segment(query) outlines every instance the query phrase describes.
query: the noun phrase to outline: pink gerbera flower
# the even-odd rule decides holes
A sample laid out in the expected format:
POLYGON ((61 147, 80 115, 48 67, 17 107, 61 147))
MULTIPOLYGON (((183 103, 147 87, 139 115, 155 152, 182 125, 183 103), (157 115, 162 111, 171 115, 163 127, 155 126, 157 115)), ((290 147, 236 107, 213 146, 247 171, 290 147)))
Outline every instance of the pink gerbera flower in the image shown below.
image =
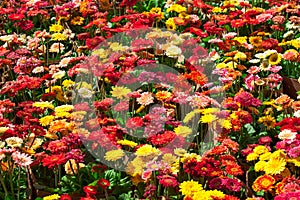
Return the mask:
POLYGON ((12 156, 13 159, 16 164, 21 167, 29 166, 33 161, 31 157, 28 155, 24 153, 19 153, 21 152, 17 151, 13 153, 12 156))

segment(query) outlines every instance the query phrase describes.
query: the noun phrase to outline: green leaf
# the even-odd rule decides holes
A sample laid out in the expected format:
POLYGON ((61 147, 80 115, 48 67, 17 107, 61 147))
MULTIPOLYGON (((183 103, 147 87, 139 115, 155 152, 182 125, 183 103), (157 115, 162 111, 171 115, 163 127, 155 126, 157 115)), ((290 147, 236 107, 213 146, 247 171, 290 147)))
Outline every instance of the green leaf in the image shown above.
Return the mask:
POLYGON ((212 38, 209 36, 207 37, 202 39, 203 42, 207 42, 212 38))
POLYGON ((248 130, 246 131, 250 134, 252 134, 256 132, 252 125, 249 123, 247 124, 244 125, 244 127, 248 130))

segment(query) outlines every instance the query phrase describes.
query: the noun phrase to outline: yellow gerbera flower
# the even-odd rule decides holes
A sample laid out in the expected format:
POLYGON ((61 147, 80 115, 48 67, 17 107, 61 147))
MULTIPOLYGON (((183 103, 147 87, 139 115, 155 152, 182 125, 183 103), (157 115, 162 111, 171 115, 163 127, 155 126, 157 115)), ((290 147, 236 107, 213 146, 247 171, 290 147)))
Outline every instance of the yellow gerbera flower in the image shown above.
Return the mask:
POLYGON ((104 160, 111 161, 115 161, 121 158, 125 155, 123 150, 121 149, 116 149, 118 150, 113 150, 106 152, 104 158, 106 159, 104 160))
POLYGON ((154 155, 152 156, 158 155, 160 154, 160 150, 156 148, 151 146, 152 145, 147 144, 145 145, 144 145, 137 149, 138 150, 134 153, 138 156, 145 156, 154 155))
POLYGON ((270 56, 268 60, 269 64, 272 65, 276 65, 280 63, 282 58, 281 54, 275 53, 274 53, 271 55, 270 56))
POLYGON ((174 129, 175 134, 179 136, 186 137, 192 133, 192 129, 186 126, 182 126, 180 125, 174 129))
POLYGON ((54 194, 49 196, 43 197, 43 200, 59 200, 60 198, 61 197, 57 194, 54 194))
POLYGON ((53 110, 54 109, 54 105, 51 103, 47 101, 45 102, 37 102, 33 103, 33 106, 36 107, 44 109, 44 108, 48 108, 53 110))
POLYGON ((138 145, 138 144, 132 141, 127 140, 125 139, 126 140, 121 140, 117 141, 117 143, 123 145, 124 146, 128 146, 133 148, 134 147, 138 145))
POLYGON ((182 182, 179 186, 180 190, 179 190, 182 194, 183 195, 188 196, 192 196, 197 192, 203 190, 203 189, 202 185, 197 182, 193 180, 189 180, 191 181, 186 181, 182 182))
POLYGON ((200 122, 205 123, 210 123, 216 120, 217 119, 216 115, 210 114, 205 115, 201 116, 200 122))
POLYGON ((67 40, 68 37, 64 34, 60 33, 55 33, 53 34, 52 35, 51 40, 58 41, 62 41, 67 40))
POLYGON ((247 155, 246 159, 249 163, 249 161, 253 161, 257 159, 259 156, 259 155, 255 153, 251 153, 247 155))
POLYGON ((53 24, 49 27, 49 31, 52 32, 59 32, 63 31, 64 28, 62 28, 64 27, 59 24, 53 24))
POLYGON ((170 6, 166 11, 167 12, 172 12, 173 11, 179 13, 186 12, 187 10, 187 8, 178 4, 174 4, 170 6))
POLYGON ((264 168, 264 172, 265 170, 266 174, 269 174, 273 175, 275 174, 279 174, 284 171, 286 165, 286 161, 283 159, 270 159, 267 163, 264 168))
POLYGON ((265 161, 260 161, 255 164, 254 169, 256 172, 263 171, 264 171, 265 167, 265 165, 268 163, 265 161))
POLYGON ((40 124, 43 126, 47 126, 53 121, 55 117, 51 115, 47 116, 45 116, 39 119, 40 124))
POLYGON ((115 97, 119 99, 127 98, 127 94, 131 92, 131 90, 129 88, 121 86, 113 86, 112 89, 111 93, 112 97, 115 97))
POLYGON ((255 153, 259 155, 269 152, 268 148, 262 145, 258 145, 260 146, 256 146, 253 151, 255 153))
POLYGON ((177 28, 173 18, 170 18, 165 22, 167 29, 172 30, 176 30, 176 28, 177 28))

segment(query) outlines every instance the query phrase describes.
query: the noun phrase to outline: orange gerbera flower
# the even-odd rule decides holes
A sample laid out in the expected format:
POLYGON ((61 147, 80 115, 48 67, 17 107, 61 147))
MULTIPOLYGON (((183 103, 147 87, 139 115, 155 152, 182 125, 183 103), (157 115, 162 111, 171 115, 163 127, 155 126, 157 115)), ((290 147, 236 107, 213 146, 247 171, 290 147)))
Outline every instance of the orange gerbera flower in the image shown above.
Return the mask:
POLYGON ((275 103, 279 105, 282 105, 282 108, 285 108, 283 109, 287 108, 292 105, 293 99, 291 99, 288 95, 284 94, 282 95, 276 99, 275 98, 275 103))
POLYGON ((227 173, 234 176, 241 175, 243 174, 243 172, 240 166, 233 162, 227 162, 226 165, 227 163, 226 169, 225 167, 226 173, 227 173))
POLYGON ((271 191, 276 181, 274 180, 276 179, 269 175, 261 175, 263 176, 259 176, 254 182, 252 186, 253 190, 256 192, 265 191, 263 192, 270 191, 271 191))
POLYGON ((163 101, 168 100, 172 97, 172 93, 171 93, 167 91, 161 91, 157 92, 155 96, 158 100, 163 101))
POLYGON ((258 36, 253 36, 249 38, 250 43, 254 46, 257 47, 261 47, 262 43, 262 37, 258 36))
POLYGON ((196 82, 194 83, 200 84, 202 86, 207 83, 208 79, 206 75, 198 71, 193 71, 189 74, 186 74, 185 77, 194 81, 196 82))

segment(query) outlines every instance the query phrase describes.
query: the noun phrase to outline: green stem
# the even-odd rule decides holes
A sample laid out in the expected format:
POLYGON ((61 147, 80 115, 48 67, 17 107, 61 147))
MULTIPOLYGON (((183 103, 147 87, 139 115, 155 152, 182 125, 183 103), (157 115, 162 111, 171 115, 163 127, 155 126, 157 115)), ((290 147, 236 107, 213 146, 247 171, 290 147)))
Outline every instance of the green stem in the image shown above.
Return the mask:
POLYGON ((2 173, 0 173, 0 181, 4 190, 5 194, 5 197, 7 197, 9 193, 8 192, 6 185, 4 181, 4 179, 2 175, 2 173))
POLYGON ((20 181, 21 171, 21 167, 18 167, 18 186, 17 199, 19 200, 20 198, 20 181))

